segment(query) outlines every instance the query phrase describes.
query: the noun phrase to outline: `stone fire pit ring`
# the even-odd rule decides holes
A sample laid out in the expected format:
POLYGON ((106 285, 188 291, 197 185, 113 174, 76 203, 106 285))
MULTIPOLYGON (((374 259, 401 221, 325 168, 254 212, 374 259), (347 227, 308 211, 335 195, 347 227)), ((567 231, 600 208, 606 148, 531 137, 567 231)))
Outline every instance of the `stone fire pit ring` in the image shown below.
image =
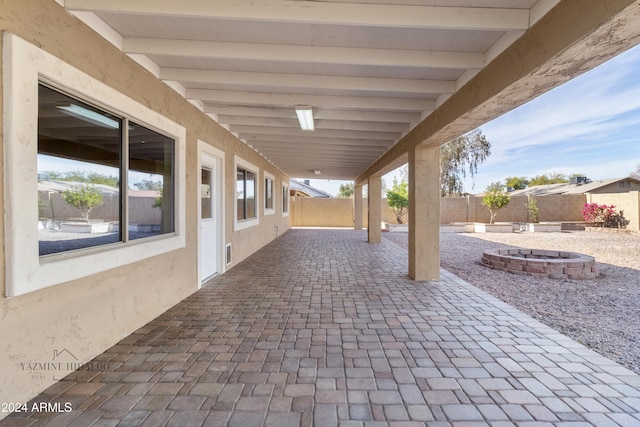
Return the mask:
POLYGON ((484 250, 481 262, 484 266, 516 274, 557 279, 592 279, 599 276, 599 271, 596 265, 594 257, 573 252, 516 248, 507 248, 503 249, 484 250))

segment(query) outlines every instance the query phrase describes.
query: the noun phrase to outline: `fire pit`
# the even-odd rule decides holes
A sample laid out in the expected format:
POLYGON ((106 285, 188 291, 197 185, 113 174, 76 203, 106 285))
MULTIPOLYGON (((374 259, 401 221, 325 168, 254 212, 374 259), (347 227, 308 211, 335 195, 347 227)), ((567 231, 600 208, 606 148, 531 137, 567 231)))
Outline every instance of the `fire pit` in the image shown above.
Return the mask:
POLYGON ((561 251, 544 250, 513 248, 506 249, 496 249, 484 251, 481 261, 483 265, 499 270, 505 271, 515 274, 527 275, 541 277, 547 277, 555 279, 592 279, 599 276, 599 272, 593 257, 578 253, 561 251))

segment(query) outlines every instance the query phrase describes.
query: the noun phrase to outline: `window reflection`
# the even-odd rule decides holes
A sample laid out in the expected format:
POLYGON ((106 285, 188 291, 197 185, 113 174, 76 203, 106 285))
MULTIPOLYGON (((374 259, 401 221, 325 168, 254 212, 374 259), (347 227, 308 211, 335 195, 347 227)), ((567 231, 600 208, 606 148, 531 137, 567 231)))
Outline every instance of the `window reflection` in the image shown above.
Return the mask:
POLYGON ((58 92, 43 85, 39 85, 38 142, 37 171, 38 175, 39 241, 39 254, 44 255, 121 241, 118 223, 121 219, 119 206, 120 192, 120 173, 119 162, 121 146, 121 133, 122 119, 58 92))
POLYGON ((38 176, 38 205, 39 255, 46 255, 175 232, 175 169, 175 141, 159 133, 61 93, 41 83, 39 87, 37 172, 38 176), (127 234, 122 226, 126 206, 127 234), (124 176, 128 184, 126 193, 121 190, 124 176), (126 163, 123 158, 124 147, 129 154, 126 163), (123 130, 126 126, 128 138, 123 141, 123 130))
POLYGON ((174 232, 174 206, 173 202, 174 186, 174 140, 136 123, 130 121, 129 134, 128 214, 128 227, 130 240, 174 232))

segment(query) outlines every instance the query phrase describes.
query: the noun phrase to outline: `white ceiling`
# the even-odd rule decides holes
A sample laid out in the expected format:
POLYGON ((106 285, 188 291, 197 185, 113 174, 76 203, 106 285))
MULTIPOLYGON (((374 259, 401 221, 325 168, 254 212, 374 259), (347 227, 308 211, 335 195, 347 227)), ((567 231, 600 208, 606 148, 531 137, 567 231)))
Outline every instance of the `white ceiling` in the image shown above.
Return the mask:
POLYGON ((117 46, 141 63, 291 177, 319 177, 313 171, 320 170, 322 178, 353 180, 405 134, 441 104, 555 5, 559 0, 364 0, 338 1, 278 0, 64 0, 65 6, 117 46), (300 131, 294 109, 297 104, 312 105, 316 121, 315 132, 300 131))

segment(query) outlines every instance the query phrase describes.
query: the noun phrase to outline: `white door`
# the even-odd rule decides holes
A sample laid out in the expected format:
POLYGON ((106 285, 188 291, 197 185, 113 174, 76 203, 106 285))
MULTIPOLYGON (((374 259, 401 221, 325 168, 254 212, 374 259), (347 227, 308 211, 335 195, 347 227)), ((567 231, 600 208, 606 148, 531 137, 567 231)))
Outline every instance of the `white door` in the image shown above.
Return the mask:
POLYGON ((218 206, 220 206, 218 198, 217 168, 216 159, 201 152, 201 164, 200 195, 201 199, 200 208, 199 278, 201 283, 210 277, 219 272, 218 247, 220 246, 218 241, 219 217, 218 206))

